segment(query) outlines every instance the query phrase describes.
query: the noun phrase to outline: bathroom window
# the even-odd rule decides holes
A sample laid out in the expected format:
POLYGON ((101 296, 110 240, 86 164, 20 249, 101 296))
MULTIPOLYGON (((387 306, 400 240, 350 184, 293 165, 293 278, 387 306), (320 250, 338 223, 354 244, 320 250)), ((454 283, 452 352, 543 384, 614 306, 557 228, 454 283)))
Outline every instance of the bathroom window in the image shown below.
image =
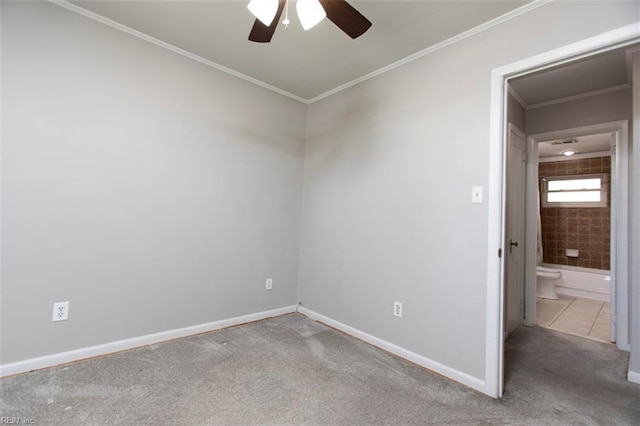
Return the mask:
POLYGON ((542 199, 543 207, 607 207, 607 174, 591 174, 591 175, 548 177, 542 179, 542 187, 543 195, 542 199))

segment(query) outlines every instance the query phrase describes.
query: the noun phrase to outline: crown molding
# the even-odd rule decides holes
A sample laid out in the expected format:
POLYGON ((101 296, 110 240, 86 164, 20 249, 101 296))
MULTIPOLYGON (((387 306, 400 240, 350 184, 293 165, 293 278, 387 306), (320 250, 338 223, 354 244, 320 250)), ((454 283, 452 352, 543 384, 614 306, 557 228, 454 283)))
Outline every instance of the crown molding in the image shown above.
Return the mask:
POLYGON ((529 106, 525 100, 515 91, 510 84, 507 84, 507 89, 509 94, 526 110, 529 106))
POLYGON ((627 83, 603 89, 583 93, 576 95, 571 96, 538 103, 530 105, 525 109, 529 110, 549 106, 557 104, 569 102, 586 98, 601 95, 631 88, 631 85, 627 83))
POLYGON ((47 0, 48 2, 81 15, 88 18, 153 44, 171 51, 217 70, 231 75, 277 93, 302 103, 308 104, 308 100, 286 91, 234 70, 190 52, 146 34, 107 18, 64 0, 47 0))
POLYGON ((363 76, 346 83, 308 100, 309 105, 313 103, 380 75, 430 54, 492 28, 503 23, 547 4, 555 0, 533 0, 531 2, 500 16, 436 44, 363 76))
POLYGON ((158 46, 208 66, 295 100, 308 105, 399 67, 480 33, 547 4, 555 0, 534 0, 518 8, 457 35, 429 47, 386 66, 337 87, 312 98, 306 99, 212 61, 146 34, 90 11, 65 0, 47 0, 48 2, 91 19, 158 46))

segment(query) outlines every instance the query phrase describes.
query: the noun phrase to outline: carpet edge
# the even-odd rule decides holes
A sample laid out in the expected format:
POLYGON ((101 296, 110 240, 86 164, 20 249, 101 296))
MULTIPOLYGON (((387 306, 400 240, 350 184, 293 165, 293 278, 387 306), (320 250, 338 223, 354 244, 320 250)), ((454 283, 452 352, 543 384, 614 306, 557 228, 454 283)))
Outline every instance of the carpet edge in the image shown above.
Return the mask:
POLYGON ((431 371, 482 393, 488 396, 493 397, 486 385, 485 381, 426 357, 369 334, 360 330, 332 319, 300 305, 297 312, 311 319, 325 324, 379 348, 425 368, 431 371))
POLYGON ((78 361, 144 346, 211 331, 296 312, 297 305, 292 305, 265 311, 211 322, 192 326, 155 333, 77 349, 14 362, 0 365, 0 377, 3 377, 56 366, 62 364, 78 361))

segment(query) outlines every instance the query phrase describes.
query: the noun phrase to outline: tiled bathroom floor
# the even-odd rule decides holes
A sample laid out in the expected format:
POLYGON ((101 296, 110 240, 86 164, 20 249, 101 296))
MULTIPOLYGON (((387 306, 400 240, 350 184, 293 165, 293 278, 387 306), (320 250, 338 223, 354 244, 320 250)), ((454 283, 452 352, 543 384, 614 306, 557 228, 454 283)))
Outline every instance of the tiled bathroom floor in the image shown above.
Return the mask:
POLYGON ((559 294, 559 299, 555 300, 538 298, 536 306, 536 325, 562 332, 604 342, 610 343, 610 303, 559 294))

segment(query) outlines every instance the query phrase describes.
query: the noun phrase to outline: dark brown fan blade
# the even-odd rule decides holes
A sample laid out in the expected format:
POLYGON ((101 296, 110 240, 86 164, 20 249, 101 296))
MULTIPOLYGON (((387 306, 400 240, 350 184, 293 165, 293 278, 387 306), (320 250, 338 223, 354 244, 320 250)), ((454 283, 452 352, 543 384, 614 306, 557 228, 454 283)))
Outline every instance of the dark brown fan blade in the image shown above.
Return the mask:
POLYGON ((327 18, 353 39, 357 38, 366 32, 372 25, 370 21, 344 0, 319 0, 325 10, 327 18))
POLYGON ((276 14, 272 22, 269 26, 264 25, 260 20, 256 19, 252 28, 248 40, 261 43, 266 43, 270 42, 273 35, 280 21, 280 18, 284 8, 286 1, 284 0, 280 0, 278 9, 276 14))

